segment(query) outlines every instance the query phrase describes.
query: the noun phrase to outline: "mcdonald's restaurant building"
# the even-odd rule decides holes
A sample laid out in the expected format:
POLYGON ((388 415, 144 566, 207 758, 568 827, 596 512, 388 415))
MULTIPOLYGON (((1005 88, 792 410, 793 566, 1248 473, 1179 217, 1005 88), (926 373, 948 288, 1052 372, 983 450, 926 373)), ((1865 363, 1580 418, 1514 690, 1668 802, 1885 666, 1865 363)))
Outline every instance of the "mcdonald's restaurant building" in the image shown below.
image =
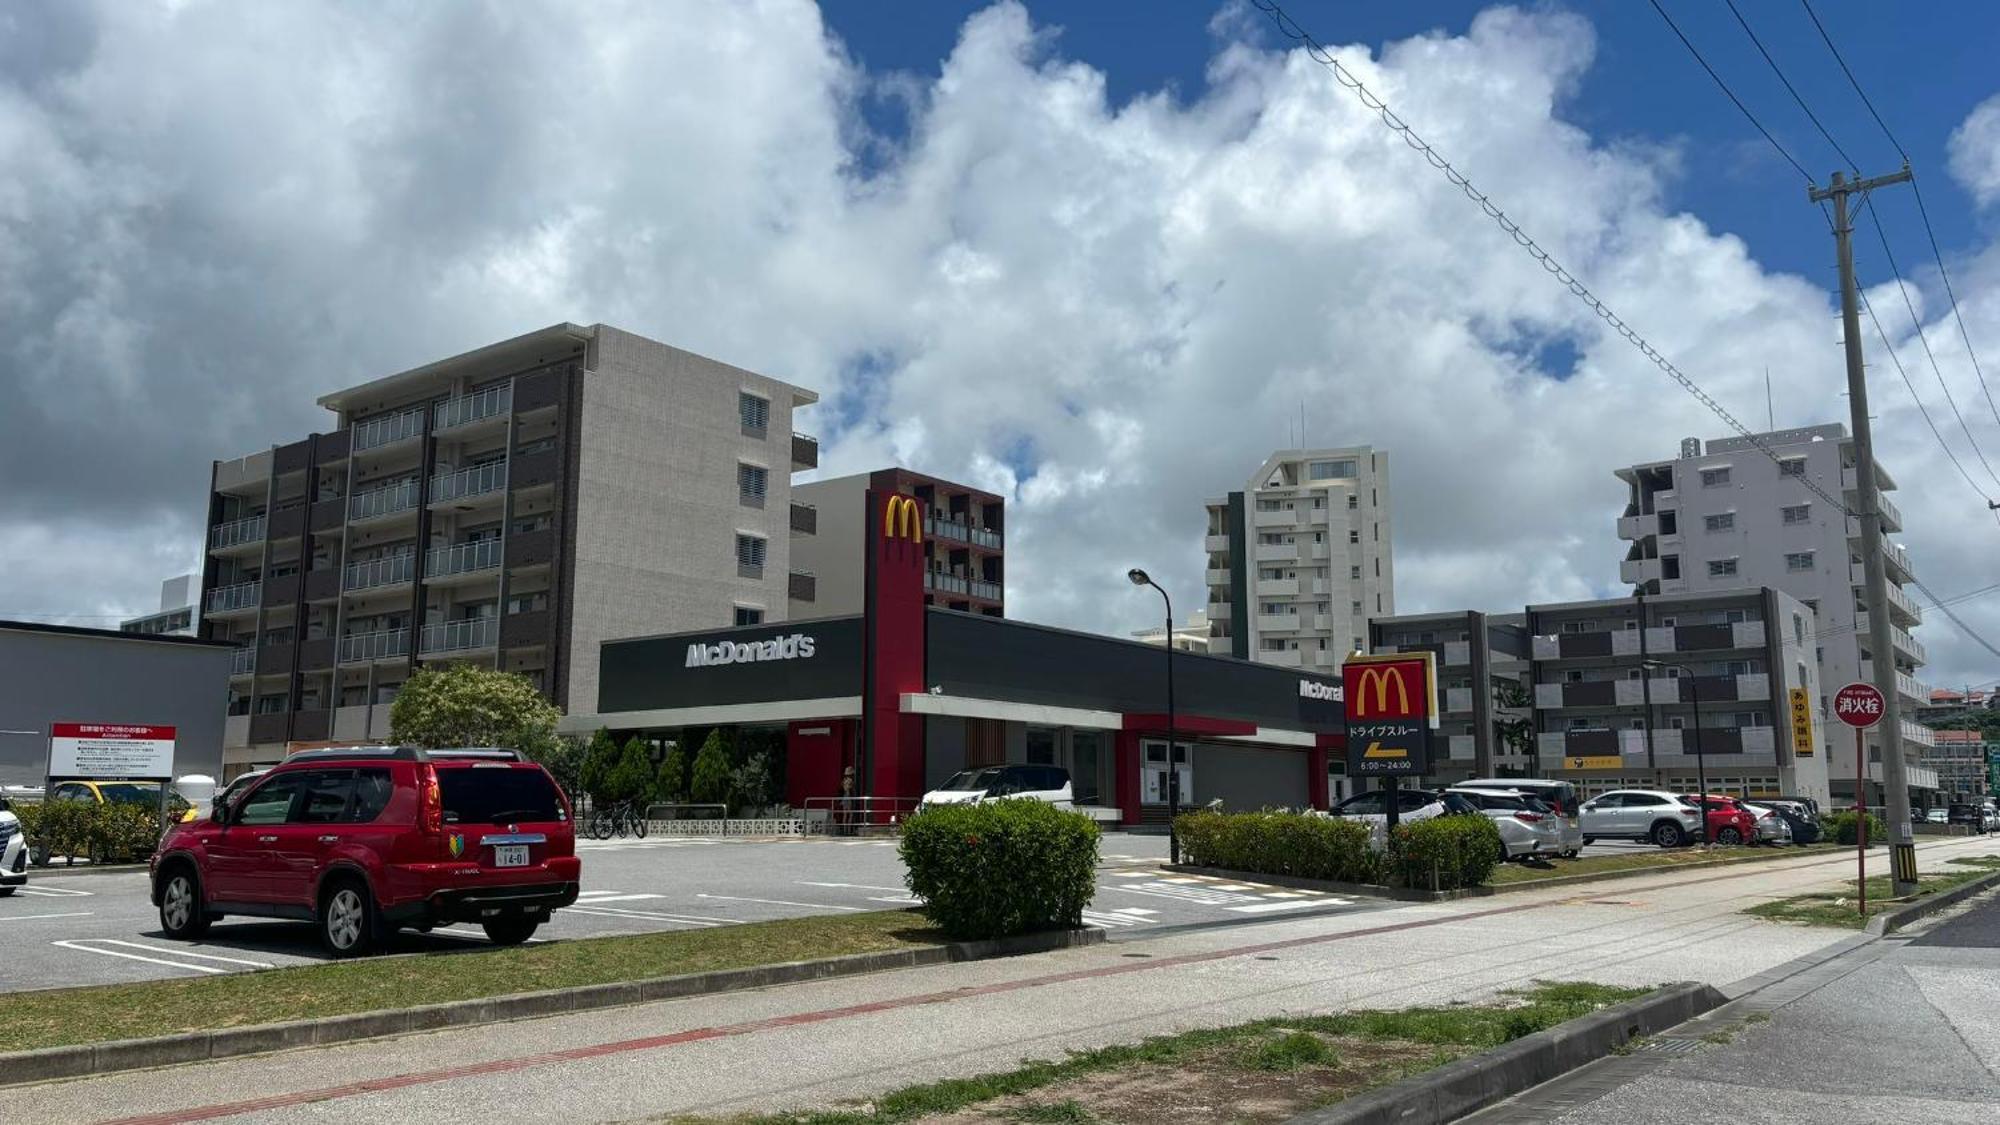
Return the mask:
MULTIPOLYGON (((1159 646, 924 605, 922 515, 906 496, 870 490, 866 503, 864 609, 857 614, 605 642, 601 651, 600 693, 595 714, 571 713, 563 730, 677 738, 682 731, 720 726, 784 730, 784 799, 795 808, 842 795, 843 772, 853 769, 854 794, 910 804, 963 768, 1005 763, 1053 764, 1069 771, 1077 804, 1107 823, 1130 825, 1165 820, 1168 776, 1167 650, 1159 646)), ((1347 740, 1339 679, 1220 656, 1173 652, 1175 752, 1184 807, 1327 806, 1330 758, 1340 760, 1347 740)))

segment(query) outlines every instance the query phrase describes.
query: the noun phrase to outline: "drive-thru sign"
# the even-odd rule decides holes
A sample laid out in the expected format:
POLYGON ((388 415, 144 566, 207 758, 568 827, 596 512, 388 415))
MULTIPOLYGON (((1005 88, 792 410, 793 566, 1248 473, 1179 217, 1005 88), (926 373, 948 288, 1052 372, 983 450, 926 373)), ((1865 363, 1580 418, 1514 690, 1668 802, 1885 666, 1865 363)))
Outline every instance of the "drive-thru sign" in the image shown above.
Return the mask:
POLYGON ((1431 730, 1437 719, 1436 682, 1432 652, 1351 655, 1343 666, 1343 691, 1347 722, 1347 766, 1350 777, 1424 775, 1430 771, 1431 730))
POLYGON ((1880 690, 1869 683, 1856 682, 1842 686, 1834 697, 1833 706, 1836 717, 1855 729, 1856 777, 1857 848, 1859 872, 1858 907, 1862 918, 1866 918, 1866 882, 1867 812, 1864 798, 1867 775, 1864 743, 1866 730, 1875 726, 1881 719, 1885 710, 1885 699, 1880 690))

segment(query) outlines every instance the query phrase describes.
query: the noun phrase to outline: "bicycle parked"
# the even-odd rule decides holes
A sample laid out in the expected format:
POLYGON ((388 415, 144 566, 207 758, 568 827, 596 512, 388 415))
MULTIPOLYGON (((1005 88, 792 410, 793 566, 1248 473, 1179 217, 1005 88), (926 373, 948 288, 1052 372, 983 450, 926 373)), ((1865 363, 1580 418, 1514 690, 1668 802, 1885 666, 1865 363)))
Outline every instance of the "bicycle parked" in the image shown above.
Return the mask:
POLYGON ((626 801, 592 813, 586 829, 590 837, 599 841, 632 836, 642 839, 647 836, 649 825, 643 808, 635 801, 626 801))

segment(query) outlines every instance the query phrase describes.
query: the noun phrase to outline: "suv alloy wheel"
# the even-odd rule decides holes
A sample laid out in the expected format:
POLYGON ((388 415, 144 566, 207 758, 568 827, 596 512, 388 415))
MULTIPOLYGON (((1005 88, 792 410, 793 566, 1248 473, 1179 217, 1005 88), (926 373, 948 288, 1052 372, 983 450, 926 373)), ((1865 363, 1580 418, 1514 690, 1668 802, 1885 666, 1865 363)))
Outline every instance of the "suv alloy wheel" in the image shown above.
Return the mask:
POLYGON ((1685 840, 1685 834, 1679 825, 1668 821, 1655 825, 1650 835, 1652 842, 1663 848, 1674 848, 1682 845, 1685 840))
POLYGON ((364 884, 353 878, 344 878, 332 882, 322 897, 319 918, 322 942, 335 957, 359 956, 370 952, 375 942, 377 924, 375 907, 370 893, 364 884))
POLYGON ((200 888, 195 873, 184 863, 178 863, 169 869, 160 897, 159 913, 162 929, 167 937, 179 940, 196 939, 208 930, 210 919, 202 907, 200 888))
POLYGON ((1741 844, 1744 838, 1742 832, 1734 826, 1725 826, 1715 832, 1715 842, 1724 845, 1734 845, 1741 844))

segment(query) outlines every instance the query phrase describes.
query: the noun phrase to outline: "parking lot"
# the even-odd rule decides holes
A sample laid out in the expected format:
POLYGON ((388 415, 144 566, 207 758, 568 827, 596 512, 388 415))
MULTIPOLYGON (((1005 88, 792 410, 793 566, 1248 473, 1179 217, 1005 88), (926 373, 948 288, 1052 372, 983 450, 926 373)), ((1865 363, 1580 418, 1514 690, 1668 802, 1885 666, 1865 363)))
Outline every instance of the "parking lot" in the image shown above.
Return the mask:
MULTIPOLYGON (((725 926, 790 917, 905 908, 916 904, 905 888, 894 839, 727 840, 654 837, 578 844, 584 861, 581 898, 538 932, 534 941, 725 926)), ((0 991, 216 975, 315 962, 326 959, 309 925, 253 919, 225 919, 198 942, 176 942, 162 936, 144 872, 67 873, 58 866, 35 870, 28 887, 0 901, 0 991)), ((1103 838, 1097 893, 1084 921, 1107 930, 1114 941, 1183 927, 1237 924, 1276 917, 1382 909, 1384 902, 1162 872, 1168 844, 1164 837, 1110 833, 1103 838)), ((479 927, 466 925, 399 934, 388 953, 450 952, 487 946, 479 927)))

